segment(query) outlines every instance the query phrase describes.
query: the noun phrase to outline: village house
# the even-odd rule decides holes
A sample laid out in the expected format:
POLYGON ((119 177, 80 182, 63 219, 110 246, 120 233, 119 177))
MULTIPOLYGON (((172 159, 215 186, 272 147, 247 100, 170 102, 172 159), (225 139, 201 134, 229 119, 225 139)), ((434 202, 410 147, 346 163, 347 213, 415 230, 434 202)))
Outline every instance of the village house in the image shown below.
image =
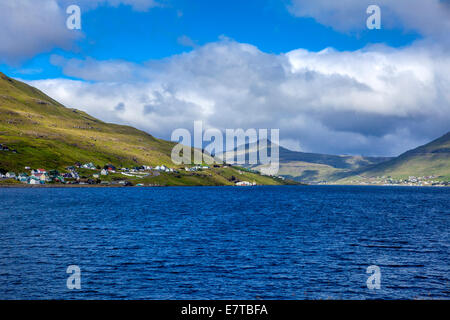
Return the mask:
POLYGON ((239 182, 238 183, 237 181, 236 186, 255 186, 256 184, 255 182, 251 183, 247 181, 241 181, 239 182))
POLYGON ((17 178, 18 181, 24 183, 28 183, 29 178, 27 174, 25 173, 20 173, 17 178))
POLYGON ((91 162, 92 163, 89 163, 82 165, 82 168, 86 169, 95 170, 96 170, 96 166, 91 162))
POLYGON ((72 178, 78 180, 80 179, 79 175, 76 171, 74 167, 68 167, 67 170, 69 171, 68 176, 64 176, 64 178, 72 178))
POLYGON ((106 169, 102 169, 100 174, 103 176, 107 176, 109 174, 107 170, 106 169))
POLYGON ((44 173, 38 173, 32 174, 31 178, 32 177, 33 179, 33 177, 39 180, 44 183, 46 182, 50 182, 51 180, 48 174, 46 172, 44 173))
POLYGON ((158 166, 154 168, 156 171, 169 172, 174 172, 176 171, 172 168, 169 168, 164 165, 160 165, 162 166, 158 166))
POLYGON ((108 164, 104 166, 104 169, 111 173, 115 173, 117 169, 116 168, 116 167, 110 164, 108 164))
POLYGON ((41 180, 33 176, 31 177, 30 178, 28 182, 28 184, 33 185, 37 185, 42 184, 41 180))
POLYGON ((206 170, 211 168, 207 166, 203 166, 197 165, 196 166, 189 168, 190 167, 185 167, 185 171, 196 172, 194 171, 206 170))
POLYGON ((13 172, 7 172, 5 176, 7 178, 16 179, 16 174, 13 172))
POLYGON ((34 168, 31 172, 32 175, 41 174, 45 174, 48 172, 44 169, 38 169, 34 170, 34 168))

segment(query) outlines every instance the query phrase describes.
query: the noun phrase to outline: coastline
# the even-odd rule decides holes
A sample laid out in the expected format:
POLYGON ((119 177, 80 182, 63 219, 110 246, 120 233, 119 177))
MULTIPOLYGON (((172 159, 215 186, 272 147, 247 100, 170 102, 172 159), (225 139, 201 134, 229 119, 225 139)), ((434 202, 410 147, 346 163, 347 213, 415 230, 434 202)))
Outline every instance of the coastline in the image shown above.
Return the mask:
MULTIPOLYGON (((0 189, 44 189, 67 188, 157 188, 180 187, 228 187, 251 188, 249 187, 242 187, 231 185, 177 185, 139 186, 106 185, 75 185, 77 184, 69 185, 30 185, 26 184, 4 185, 0 184, 0 189)), ((298 184, 284 185, 264 185, 250 186, 253 187, 277 186, 281 187, 290 186, 301 186, 328 187, 332 186, 339 187, 391 187, 414 188, 445 188, 450 186, 433 186, 429 185, 425 186, 394 185, 367 185, 363 184, 359 185, 355 184, 302 184, 298 184)))
POLYGON ((280 187, 289 186, 307 186, 306 184, 276 185, 264 185, 248 186, 222 185, 169 185, 147 186, 133 186, 111 185, 51 185, 30 185, 26 184, 6 185, 0 185, 0 189, 5 188, 18 188, 18 189, 22 188, 26 189, 31 188, 37 189, 42 188, 50 188, 48 189, 55 188, 156 188, 179 187, 228 187, 249 188, 269 186, 282 186, 280 187))

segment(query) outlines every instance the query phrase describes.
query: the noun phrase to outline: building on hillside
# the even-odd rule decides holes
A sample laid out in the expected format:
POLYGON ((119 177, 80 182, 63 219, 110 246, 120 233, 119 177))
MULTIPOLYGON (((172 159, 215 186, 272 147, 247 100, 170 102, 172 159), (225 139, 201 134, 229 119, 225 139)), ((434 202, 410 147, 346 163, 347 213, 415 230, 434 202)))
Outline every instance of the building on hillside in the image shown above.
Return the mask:
POLYGON ((45 174, 48 172, 44 169, 33 169, 31 172, 32 175, 39 174, 45 174))
POLYGON ((82 168, 86 169, 95 170, 96 168, 96 166, 91 162, 89 163, 87 163, 83 165, 82 164, 82 168))
POLYGON ((28 180, 28 184, 33 185, 38 185, 42 184, 41 180, 33 176, 28 180))
POLYGON ((16 179, 16 174, 13 172, 7 172, 5 176, 7 178, 16 179))
POLYGON ((36 173, 31 176, 33 179, 33 177, 40 180, 41 182, 46 183, 44 182, 49 182, 51 181, 50 176, 46 173, 36 173))
POLYGON ((23 183, 27 183, 29 179, 28 175, 24 173, 20 173, 17 178, 17 180, 23 183))
POLYGON ((72 171, 71 173, 72 177, 73 178, 77 180, 81 179, 80 178, 79 175, 76 171, 72 171))
POLYGON ((110 164, 108 164, 104 166, 104 169, 111 173, 115 173, 117 169, 116 168, 116 167, 110 164))
POLYGON ((256 184, 255 182, 251 183, 247 181, 241 181, 239 182, 238 182, 234 185, 239 186, 255 186, 256 184))

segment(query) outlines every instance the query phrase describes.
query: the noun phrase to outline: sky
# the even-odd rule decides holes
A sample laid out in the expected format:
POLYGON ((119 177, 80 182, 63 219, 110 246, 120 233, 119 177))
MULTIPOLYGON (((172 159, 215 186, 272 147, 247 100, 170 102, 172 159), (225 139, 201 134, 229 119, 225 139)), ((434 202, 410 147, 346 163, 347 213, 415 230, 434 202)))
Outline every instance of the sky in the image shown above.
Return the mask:
POLYGON ((446 0, 340 0, 246 0, 18 0, 14 1, 0 0, 0 71, 35 86, 68 107, 79 109, 108 122, 132 125, 162 139, 169 139, 176 128, 192 130, 194 121, 203 121, 204 127, 221 129, 254 128, 280 129, 281 145, 297 151, 342 154, 393 156, 437 138, 450 130, 450 2, 446 0), (81 30, 69 30, 65 23, 70 15, 65 12, 70 5, 78 5, 81 10, 81 30), (381 29, 368 29, 366 23, 368 17, 367 6, 377 4, 381 11, 381 29))

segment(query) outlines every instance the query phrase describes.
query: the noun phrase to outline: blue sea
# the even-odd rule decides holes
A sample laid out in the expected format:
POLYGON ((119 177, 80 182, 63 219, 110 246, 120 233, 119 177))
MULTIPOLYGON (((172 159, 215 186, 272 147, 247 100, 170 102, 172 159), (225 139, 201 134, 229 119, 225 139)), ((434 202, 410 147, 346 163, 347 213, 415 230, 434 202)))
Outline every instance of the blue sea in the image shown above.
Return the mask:
POLYGON ((450 221, 450 188, 313 186, 282 186, 278 187, 178 187, 156 188, 108 188, 0 189, 0 299, 296 299, 450 299, 449 239, 450 221), (66 273, 69 264, 80 267, 81 289, 68 289, 66 283, 71 274, 66 273), (367 273, 367 266, 378 265, 380 272, 380 289, 369 289, 366 283, 371 274, 367 273))

